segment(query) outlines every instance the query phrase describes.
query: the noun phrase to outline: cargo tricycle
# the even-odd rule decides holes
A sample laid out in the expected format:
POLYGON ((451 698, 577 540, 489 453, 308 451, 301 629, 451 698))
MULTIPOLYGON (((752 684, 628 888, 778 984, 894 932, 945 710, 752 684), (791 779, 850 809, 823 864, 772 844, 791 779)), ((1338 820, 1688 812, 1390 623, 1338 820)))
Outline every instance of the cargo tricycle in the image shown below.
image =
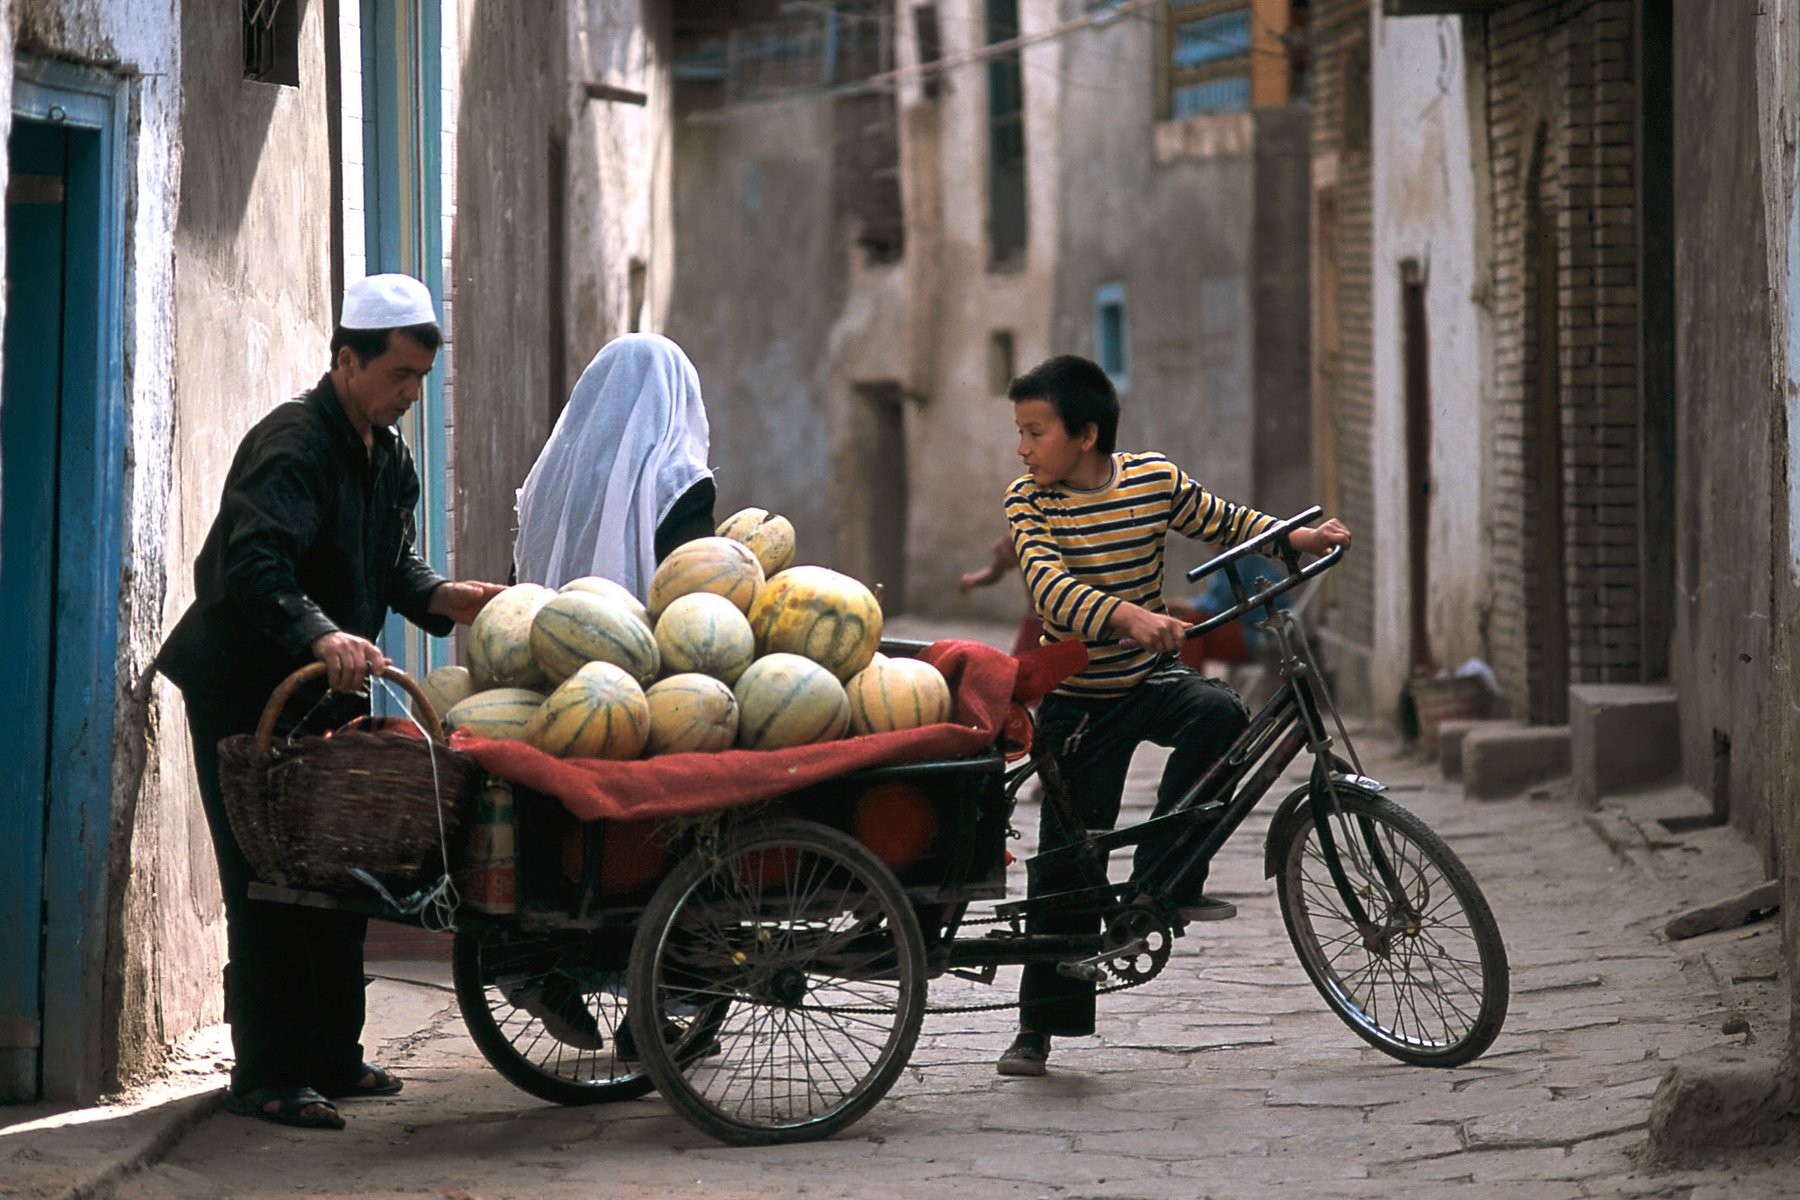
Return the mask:
MULTIPOLYGON (((1343 548, 1302 566, 1285 534, 1319 514, 1315 507, 1187 573, 1190 580, 1224 571, 1236 603, 1189 628, 1190 637, 1251 616, 1279 650, 1280 685, 1230 750, 1164 817, 1114 830, 1082 830, 1046 748, 1031 744, 1028 701, 1056 681, 1026 661, 1002 733, 973 755, 856 770, 755 805, 657 825, 575 820, 551 797, 515 793, 517 899, 512 913, 455 912, 453 966, 456 996, 473 1041, 501 1075, 531 1094, 561 1104, 609 1103, 658 1091, 691 1123, 726 1143, 753 1145, 828 1137, 865 1115, 897 1080, 919 1037, 932 979, 948 975, 994 983, 1000 967, 1044 962, 1108 991, 1150 983, 1189 929, 1172 903, 1304 752, 1312 760, 1306 779, 1277 803, 1263 838, 1263 862, 1300 964, 1328 1006, 1363 1040, 1407 1064, 1452 1068, 1479 1056, 1495 1039, 1507 1014, 1508 970, 1502 936, 1474 878, 1443 840, 1363 773, 1293 609, 1274 602, 1335 566, 1343 548), (1077 835, 1071 845, 1023 864, 1081 886, 1007 900, 1007 848, 1022 787, 1034 777, 1077 835), (1127 882, 1108 878, 1110 852, 1142 842, 1157 824, 1163 855, 1127 882), (1028 933, 1027 918, 1053 913, 1088 917, 1091 934, 1028 933), (1279 578, 1242 579, 1242 560, 1258 551, 1280 562, 1279 578)), ((261 897, 394 916, 387 902, 257 884, 261 897)), ((885 642, 888 654, 921 653, 923 644, 885 642)))

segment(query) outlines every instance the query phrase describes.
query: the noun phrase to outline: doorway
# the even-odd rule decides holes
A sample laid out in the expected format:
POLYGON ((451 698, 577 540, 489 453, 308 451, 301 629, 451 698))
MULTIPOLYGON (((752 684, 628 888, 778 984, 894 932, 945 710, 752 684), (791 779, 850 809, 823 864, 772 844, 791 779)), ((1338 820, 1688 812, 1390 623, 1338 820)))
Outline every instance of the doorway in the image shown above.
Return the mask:
POLYGON ((1552 209, 1544 196, 1549 127, 1540 124, 1535 137, 1525 193, 1525 301, 1526 373, 1525 416, 1525 535, 1529 548, 1526 556, 1527 720, 1534 724, 1560 725, 1568 720, 1569 628, 1566 593, 1562 414, 1560 352, 1559 250, 1552 209))
POLYGON ((904 392, 899 382, 886 381, 855 384, 854 394, 858 402, 859 480, 857 486, 867 497, 863 536, 869 567, 868 585, 881 587, 881 607, 887 615, 905 611, 906 587, 906 541, 909 505, 904 392))
POLYGON ((123 99, 117 81, 96 72, 20 61, 8 155, 5 325, 0 403, 0 597, 12 632, 7 687, 0 690, 0 723, 10 741, 0 780, 0 963, 0 1102, 89 1099, 98 1085, 98 973, 105 949, 105 883, 111 814, 112 716, 117 690, 116 641, 120 567, 124 407, 123 332, 120 314, 124 208, 117 158, 123 131, 123 99))
POLYGON ((1406 457, 1405 468, 1410 626, 1410 664, 1413 676, 1430 676, 1436 667, 1429 637, 1429 528, 1432 504, 1431 456, 1432 420, 1429 378, 1429 354, 1425 272, 1417 259, 1407 259, 1401 262, 1403 363, 1406 457))

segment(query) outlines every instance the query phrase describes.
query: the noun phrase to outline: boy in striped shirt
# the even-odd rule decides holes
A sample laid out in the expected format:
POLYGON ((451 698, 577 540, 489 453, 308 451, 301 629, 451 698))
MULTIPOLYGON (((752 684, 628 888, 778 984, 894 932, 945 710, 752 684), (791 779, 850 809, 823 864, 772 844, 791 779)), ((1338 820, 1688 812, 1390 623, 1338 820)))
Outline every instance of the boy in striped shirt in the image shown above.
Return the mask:
MULTIPOLYGON (((1262 533, 1279 520, 1209 493, 1161 454, 1115 452, 1119 405, 1113 385, 1099 365, 1078 356, 1058 356, 1016 379, 1009 388, 1026 474, 1010 485, 1005 502, 1013 547, 1048 641, 1078 639, 1090 644, 1090 665, 1040 702, 1036 735, 1055 755, 1068 795, 1089 830, 1114 827, 1132 754, 1143 741, 1173 748, 1159 785, 1155 814, 1161 815, 1221 756, 1248 724, 1248 710, 1233 690, 1179 662, 1185 626, 1167 613, 1162 594, 1165 537, 1171 531, 1229 548, 1262 533)), ((1058 974, 1052 964, 1033 964, 1023 972, 1019 1034, 996 1063, 1001 1075, 1043 1075, 1051 1036, 1088 1036, 1094 1032, 1095 984, 1058 974)), ((1287 535, 1295 550, 1317 555, 1350 542, 1350 531, 1335 519, 1287 535)), ((1235 917, 1235 906, 1200 895, 1196 881, 1193 895, 1173 898, 1185 921, 1235 917)), ((1031 933, 1091 932, 1093 918, 1047 916, 1027 923, 1031 933)), ((1050 804, 1040 814, 1039 853, 1070 841, 1050 804)), ((1030 887, 1033 895, 1081 886, 1067 871, 1043 873, 1030 887)), ((1162 847, 1148 840, 1137 849, 1134 868, 1154 862, 1162 847)))

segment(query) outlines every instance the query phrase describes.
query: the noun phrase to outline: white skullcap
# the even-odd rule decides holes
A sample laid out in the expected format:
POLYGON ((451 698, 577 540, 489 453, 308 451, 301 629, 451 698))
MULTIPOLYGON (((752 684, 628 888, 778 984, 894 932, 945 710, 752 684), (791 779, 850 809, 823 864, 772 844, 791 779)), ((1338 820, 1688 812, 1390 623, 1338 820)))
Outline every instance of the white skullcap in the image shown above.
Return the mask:
POLYGON ((422 282, 405 274, 391 273, 368 276, 349 285, 344 294, 340 326, 347 329, 371 330, 390 329, 438 323, 430 292, 422 282))

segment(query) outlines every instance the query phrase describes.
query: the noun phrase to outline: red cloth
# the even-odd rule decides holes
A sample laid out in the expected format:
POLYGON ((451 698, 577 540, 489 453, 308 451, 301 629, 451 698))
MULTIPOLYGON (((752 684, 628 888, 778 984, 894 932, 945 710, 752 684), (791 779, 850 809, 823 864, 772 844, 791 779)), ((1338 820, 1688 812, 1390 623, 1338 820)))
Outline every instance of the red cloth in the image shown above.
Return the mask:
POLYGON ((860 769, 905 762, 966 757, 994 745, 1004 722, 1019 669, 1018 660, 983 643, 953 640, 936 642, 918 655, 942 671, 954 695, 952 721, 905 731, 868 735, 778 751, 735 750, 702 754, 680 754, 630 761, 555 758, 521 742, 477 738, 460 731, 452 735, 452 746, 472 756, 490 774, 558 798, 572 814, 584 820, 640 821, 711 812, 768 799, 860 769))

